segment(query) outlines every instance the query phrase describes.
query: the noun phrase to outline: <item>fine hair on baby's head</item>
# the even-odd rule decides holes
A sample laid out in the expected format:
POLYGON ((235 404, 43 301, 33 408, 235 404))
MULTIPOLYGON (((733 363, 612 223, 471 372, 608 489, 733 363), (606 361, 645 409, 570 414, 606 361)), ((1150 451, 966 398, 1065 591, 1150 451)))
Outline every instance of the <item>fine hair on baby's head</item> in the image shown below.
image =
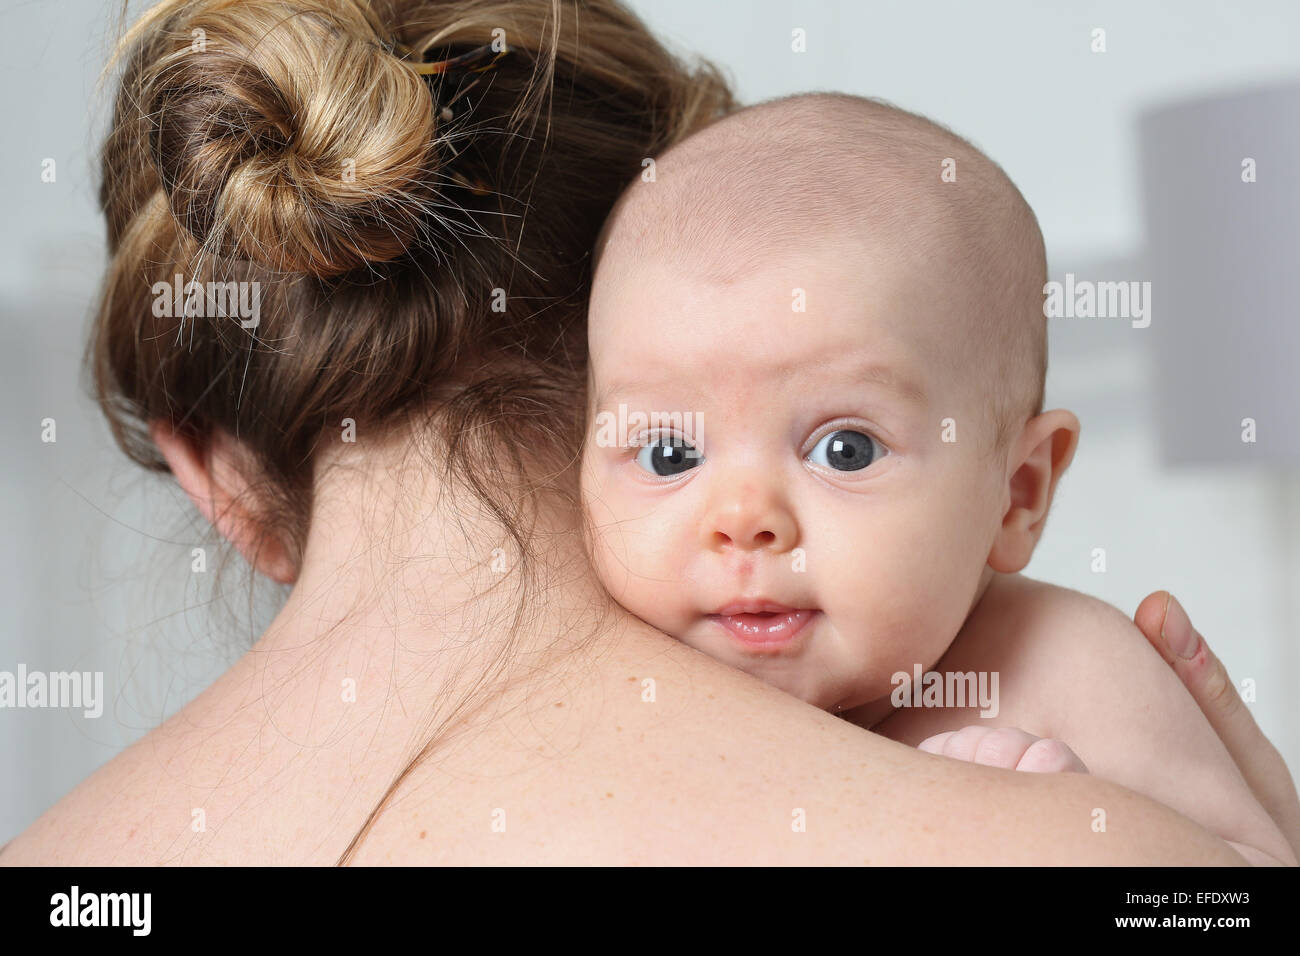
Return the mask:
POLYGON ((1015 573, 1029 562, 1057 480, 1073 453, 1077 424, 1067 412, 1042 413, 1046 364, 1045 251, 1034 213, 1003 170, 966 140, 922 116, 857 96, 808 93, 734 112, 654 158, 619 199, 597 242, 589 321, 588 429, 583 452, 582 493, 590 551, 601 581, 619 603, 655 627, 823 707, 846 710, 887 696, 891 674, 938 660, 996 572, 1015 573))

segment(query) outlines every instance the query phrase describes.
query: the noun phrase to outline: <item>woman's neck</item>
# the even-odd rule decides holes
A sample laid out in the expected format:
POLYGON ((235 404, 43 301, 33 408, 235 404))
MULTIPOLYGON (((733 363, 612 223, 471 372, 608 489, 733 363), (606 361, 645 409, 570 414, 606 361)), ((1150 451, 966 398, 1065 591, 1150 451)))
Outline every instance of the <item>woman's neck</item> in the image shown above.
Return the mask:
POLYGON ((284 607, 254 649, 278 660, 276 671, 308 693, 326 669, 341 682, 353 678, 357 690, 384 685, 391 690, 439 700, 467 695, 488 696, 487 680, 499 694, 519 676, 548 670, 584 636, 594 632, 610 604, 588 568, 572 498, 562 487, 573 475, 566 473, 544 480, 515 475, 523 537, 530 545, 528 554, 477 495, 447 478, 431 442, 398 438, 382 444, 346 445, 326 457, 318 471, 311 526, 298 578, 284 607))

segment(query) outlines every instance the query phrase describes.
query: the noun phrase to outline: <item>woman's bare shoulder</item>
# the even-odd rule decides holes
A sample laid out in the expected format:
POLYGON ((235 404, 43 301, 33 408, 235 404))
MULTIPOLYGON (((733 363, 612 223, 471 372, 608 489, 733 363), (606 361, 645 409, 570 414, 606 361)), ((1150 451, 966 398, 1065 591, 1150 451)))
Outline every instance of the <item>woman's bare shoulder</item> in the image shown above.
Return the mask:
POLYGON ((1230 849, 1169 810, 1103 780, 1076 775, 1016 774, 934 757, 861 729, 639 625, 600 663, 589 693, 556 694, 533 700, 517 720, 497 723, 466 754, 428 763, 414 776, 358 854, 359 863, 782 864, 847 864, 1240 863, 1230 849), (1099 801, 1119 811, 1120 829, 1099 840, 1089 825, 1099 801), (508 754, 484 768, 483 753, 508 754))
POLYGON ((263 859, 213 856, 204 853, 210 836, 235 802, 254 802, 266 750, 257 743, 265 735, 266 723, 254 707, 248 707, 248 658, 243 659, 178 712, 95 770, 8 844, 0 858, 0 865, 164 865, 194 862, 258 863, 263 859))
POLYGON ((146 780, 141 758, 152 744, 147 734, 143 739, 112 758, 46 811, 24 831, 13 838, 0 854, 0 865, 29 865, 52 866, 79 865, 134 865, 160 862, 156 856, 140 854, 150 835, 151 807, 147 794, 166 790, 162 780, 146 780))
MULTIPOLYGON (((1013 774, 926 755, 853 726, 635 623, 624 627, 563 673, 494 709, 439 747, 399 784, 354 857, 355 864, 710 863, 862 863, 1235 862, 1231 851, 1170 811, 1107 782, 1076 775, 1013 774), (1092 834, 1087 824, 1096 805, 1109 807, 1110 834, 1092 834)), ((364 729, 308 754, 269 740, 265 724, 204 724, 228 687, 182 723, 163 726, 105 765, 13 841, 0 860, 4 864, 334 863, 405 764, 410 750, 364 746, 364 729)))

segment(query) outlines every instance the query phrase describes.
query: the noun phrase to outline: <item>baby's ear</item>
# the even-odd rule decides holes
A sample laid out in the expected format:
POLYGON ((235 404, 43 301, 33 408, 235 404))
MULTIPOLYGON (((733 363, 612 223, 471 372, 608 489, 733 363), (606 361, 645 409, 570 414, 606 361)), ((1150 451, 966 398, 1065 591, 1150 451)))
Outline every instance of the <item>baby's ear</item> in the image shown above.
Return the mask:
POLYGON ((1080 432, 1080 425, 1076 416, 1068 410, 1058 409, 1045 412, 1030 420, 1013 446, 1006 510, 987 562, 996 572, 1018 573, 1027 565, 1042 533, 1058 481, 1073 459, 1080 432))

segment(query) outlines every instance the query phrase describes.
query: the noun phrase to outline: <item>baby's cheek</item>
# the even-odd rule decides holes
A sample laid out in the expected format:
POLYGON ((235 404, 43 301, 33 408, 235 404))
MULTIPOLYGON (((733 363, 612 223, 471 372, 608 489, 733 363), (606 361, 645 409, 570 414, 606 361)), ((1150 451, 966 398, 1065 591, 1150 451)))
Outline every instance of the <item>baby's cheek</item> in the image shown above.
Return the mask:
POLYGON ((630 568, 628 563, 631 557, 625 536, 618 532, 620 525, 618 510, 612 502, 607 490, 599 480, 599 474, 587 461, 583 461, 582 494, 583 516, 586 525, 584 540, 592 566, 600 583, 618 603, 625 605, 630 568))
POLYGON ((893 528, 881 523, 872 540, 877 547, 838 562, 835 572, 822 588, 827 606, 854 673, 875 692, 888 692, 890 677, 901 670, 910 673, 915 663, 927 667, 940 657, 960 628, 977 581, 963 565, 948 565, 955 556, 945 555, 943 543, 926 541, 916 528, 893 528), (898 532, 896 543, 889 532, 898 532))
POLYGON ((937 558, 923 566, 913 567, 906 581, 897 581, 899 615, 892 621, 888 638, 891 674, 900 671, 911 671, 915 664, 928 669, 941 658, 962 628, 977 590, 983 564, 956 553, 955 547, 953 552, 930 551, 937 558))
POLYGON ((680 551, 656 529, 656 523, 648 520, 625 519, 609 521, 592 534, 592 560, 599 580, 617 603, 652 625, 670 634, 684 627, 679 568, 671 556, 680 551))
POLYGON ((950 645, 960 629, 964 616, 960 597, 947 586, 938 589, 911 593, 909 602, 900 608, 900 616, 887 622, 888 629, 883 639, 883 667, 890 677, 899 672, 911 673, 916 664, 926 669, 937 662, 950 645))

